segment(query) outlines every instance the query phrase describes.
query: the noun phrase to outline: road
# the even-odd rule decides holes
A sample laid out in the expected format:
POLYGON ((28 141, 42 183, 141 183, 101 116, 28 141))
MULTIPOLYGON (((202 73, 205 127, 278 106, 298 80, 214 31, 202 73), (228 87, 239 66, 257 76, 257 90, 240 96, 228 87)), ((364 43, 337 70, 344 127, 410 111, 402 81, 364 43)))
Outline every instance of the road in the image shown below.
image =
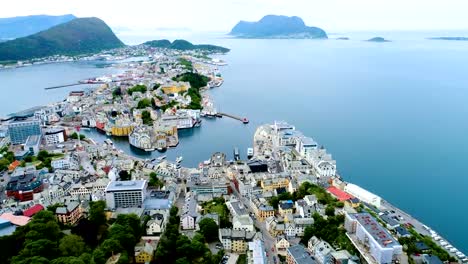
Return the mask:
MULTIPOLYGON (((259 229, 263 236, 263 240, 265 248, 265 252, 267 253, 268 257, 268 263, 275 263, 273 260, 273 256, 275 256, 277 260, 278 258, 277 253, 275 245, 276 243, 276 239, 272 237, 266 228, 265 222, 262 222, 255 218, 254 219, 254 225, 259 229)), ((254 213, 254 212, 250 205, 250 204, 247 198, 241 196, 239 192, 235 188, 233 183, 231 181, 231 187, 233 191, 233 192, 237 197, 244 205, 246 209, 248 209, 249 213, 255 214, 254 213)))

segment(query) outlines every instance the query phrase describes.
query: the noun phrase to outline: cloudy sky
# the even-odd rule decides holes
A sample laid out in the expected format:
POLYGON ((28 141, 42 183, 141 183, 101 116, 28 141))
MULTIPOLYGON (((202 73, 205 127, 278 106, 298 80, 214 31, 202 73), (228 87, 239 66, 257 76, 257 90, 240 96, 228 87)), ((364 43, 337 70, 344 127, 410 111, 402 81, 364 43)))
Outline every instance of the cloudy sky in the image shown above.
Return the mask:
POLYGON ((124 1, 118 0, 16 0, 3 3, 0 9, 0 17, 7 17, 37 14, 48 14, 57 15, 70 13, 80 17, 95 16, 102 19, 115 29, 146 30, 165 28, 188 28, 194 31, 228 31, 240 20, 257 20, 267 14, 297 15, 303 18, 308 25, 321 27, 329 31, 360 30, 413 30, 468 29, 468 0, 128 0, 124 1))

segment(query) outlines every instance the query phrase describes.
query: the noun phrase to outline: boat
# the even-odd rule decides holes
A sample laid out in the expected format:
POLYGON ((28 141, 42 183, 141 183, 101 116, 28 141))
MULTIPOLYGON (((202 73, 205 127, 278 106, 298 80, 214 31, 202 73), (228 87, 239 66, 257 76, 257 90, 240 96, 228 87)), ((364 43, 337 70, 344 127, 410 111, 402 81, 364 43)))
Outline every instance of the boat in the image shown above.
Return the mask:
POLYGON ((164 152, 168 149, 163 147, 159 147, 158 146, 157 151, 162 152, 164 152))
POLYGON ((113 143, 111 139, 107 139, 103 142, 106 143, 108 145, 113 145, 113 143))
POLYGON ((250 159, 253 157, 254 152, 253 148, 248 148, 247 151, 247 158, 250 159))
POLYGON ((176 158, 176 162, 178 163, 182 162, 183 158, 184 157, 180 156, 176 158))
POLYGON ((240 160, 240 157, 239 150, 236 146, 234 149, 234 160, 236 161, 240 160))
POLYGON ((161 155, 163 156, 158 156, 160 157, 156 158, 157 161, 161 161, 165 159, 166 159, 166 155, 161 155))
POLYGON ((244 124, 248 124, 249 122, 249 121, 245 116, 243 119, 242 117, 242 121, 244 124))

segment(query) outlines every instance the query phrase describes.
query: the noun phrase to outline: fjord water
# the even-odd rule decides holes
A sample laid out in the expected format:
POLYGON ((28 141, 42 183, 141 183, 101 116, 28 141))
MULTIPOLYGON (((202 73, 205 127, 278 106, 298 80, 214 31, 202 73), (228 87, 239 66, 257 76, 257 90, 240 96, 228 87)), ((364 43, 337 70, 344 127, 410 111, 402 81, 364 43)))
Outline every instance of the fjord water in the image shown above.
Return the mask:
MULTIPOLYGON (((468 42, 428 40, 424 38, 441 34, 427 32, 416 34, 389 33, 383 36, 394 41, 386 43, 363 42, 376 34, 350 34, 351 40, 246 40, 191 36, 192 42, 220 44, 232 49, 224 58, 230 65, 221 68, 225 82, 222 87, 209 91, 218 108, 224 112, 248 117, 251 122, 247 126, 230 119, 204 120, 201 128, 180 132, 180 146, 165 153, 171 160, 182 154, 184 165, 196 166, 216 151, 225 152, 231 159, 233 147, 239 147, 242 157, 246 156, 246 148, 252 145, 252 136, 258 125, 276 120, 286 120, 327 148, 337 161, 339 171, 345 180, 353 182, 381 196, 419 219, 439 232, 459 249, 468 253, 468 230, 465 225, 468 218, 467 205, 468 167, 468 80, 467 76, 468 42)), ((17 97, 2 97, 1 103, 20 102, 26 106, 35 105, 35 96, 43 85, 25 86, 20 84, 39 75, 44 76, 44 82, 49 82, 48 78, 60 78, 66 84, 69 78, 62 68, 71 66, 53 65, 47 68, 36 67, 19 80, 10 81, 9 87, 2 88, 22 90, 17 97)), ((158 152, 149 155, 130 149, 125 139, 113 139, 117 146, 127 152, 142 157, 159 156, 158 152)), ((89 135, 101 142, 106 136, 90 131, 89 135)), ((19 69, 6 74, 13 80, 16 73, 19 69)), ((0 71, 0 81, 4 78, 5 72, 0 71)), ((146 39, 159 39, 153 35, 146 39)), ((124 39, 128 44, 132 39, 124 39)))

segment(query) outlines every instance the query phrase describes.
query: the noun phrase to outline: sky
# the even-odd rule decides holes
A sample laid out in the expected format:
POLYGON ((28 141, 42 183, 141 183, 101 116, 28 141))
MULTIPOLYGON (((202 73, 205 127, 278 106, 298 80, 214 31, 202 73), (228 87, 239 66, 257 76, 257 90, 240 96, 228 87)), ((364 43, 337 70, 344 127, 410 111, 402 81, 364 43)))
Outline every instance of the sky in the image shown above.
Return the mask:
POLYGON ((8 17, 38 14, 58 15, 65 14, 73 14, 79 17, 86 17, 93 16, 101 18, 115 30, 142 31, 150 31, 154 29, 189 29, 193 31, 205 31, 228 32, 240 20, 255 21, 268 14, 293 15, 301 17, 310 26, 318 26, 330 32, 381 30, 431 30, 468 29, 468 17, 465 13, 468 9, 468 0, 124 0, 16 0, 14 1, 5 1, 0 9, 0 17, 8 17))

